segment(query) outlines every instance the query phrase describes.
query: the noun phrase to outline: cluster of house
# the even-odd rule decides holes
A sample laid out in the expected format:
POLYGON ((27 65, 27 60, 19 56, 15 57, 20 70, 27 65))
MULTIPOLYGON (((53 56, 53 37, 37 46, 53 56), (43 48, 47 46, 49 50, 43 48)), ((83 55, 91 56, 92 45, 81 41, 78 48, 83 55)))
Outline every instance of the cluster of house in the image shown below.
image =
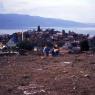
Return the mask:
POLYGON ((79 53, 81 51, 86 51, 90 50, 95 51, 95 37, 90 38, 89 35, 78 34, 74 32, 68 31, 70 32, 66 33, 65 30, 59 31, 57 31, 53 29, 47 29, 43 30, 39 27, 41 26, 38 26, 37 30, 29 30, 22 33, 21 32, 15 33, 14 33, 11 35, 0 35, 0 50, 4 49, 6 46, 9 50, 9 48, 11 49, 13 47, 17 47, 17 44, 22 43, 24 41, 29 42, 30 45, 27 46, 31 46, 31 49, 35 51, 37 49, 41 50, 45 47, 44 46, 50 47, 48 48, 53 48, 56 44, 59 47, 61 47, 65 49, 68 49, 70 53, 79 53))

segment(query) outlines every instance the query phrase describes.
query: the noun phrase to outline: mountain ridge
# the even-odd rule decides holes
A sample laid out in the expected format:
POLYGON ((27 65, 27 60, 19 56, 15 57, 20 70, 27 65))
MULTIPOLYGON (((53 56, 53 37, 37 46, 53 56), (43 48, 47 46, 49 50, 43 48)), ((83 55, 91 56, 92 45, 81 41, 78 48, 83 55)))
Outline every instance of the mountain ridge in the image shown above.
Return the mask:
POLYGON ((37 27, 39 25, 43 27, 67 27, 65 28, 72 27, 95 27, 95 24, 93 23, 83 23, 74 21, 66 20, 52 18, 48 18, 37 16, 24 15, 20 14, 0 14, 0 29, 17 29, 22 28, 33 27, 37 27))

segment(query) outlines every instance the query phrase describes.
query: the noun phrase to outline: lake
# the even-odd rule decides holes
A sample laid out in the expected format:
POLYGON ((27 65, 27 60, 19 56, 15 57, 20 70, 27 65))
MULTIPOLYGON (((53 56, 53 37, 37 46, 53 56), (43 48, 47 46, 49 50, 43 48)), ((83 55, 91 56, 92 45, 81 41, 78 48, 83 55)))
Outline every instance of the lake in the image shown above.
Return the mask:
MULTIPOLYGON (((73 31, 80 34, 80 33, 83 34, 90 34, 90 36, 91 36, 95 35, 95 28, 69 28, 55 27, 48 27, 50 28, 54 28, 55 30, 59 30, 60 31, 65 30, 67 33, 70 29, 70 31, 73 31)), ((11 34, 17 32, 23 32, 29 29, 38 29, 34 27, 34 28, 20 29, 0 29, 0 34, 11 34)), ((47 27, 43 27, 42 29, 47 29, 47 27)))

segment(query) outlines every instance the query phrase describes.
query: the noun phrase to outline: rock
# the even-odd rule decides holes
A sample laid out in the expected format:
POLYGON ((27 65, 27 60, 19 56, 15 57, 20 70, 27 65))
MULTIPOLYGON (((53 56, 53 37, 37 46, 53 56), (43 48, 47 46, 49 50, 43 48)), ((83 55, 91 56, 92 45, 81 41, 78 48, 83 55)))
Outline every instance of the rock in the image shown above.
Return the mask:
POLYGON ((45 90, 41 89, 42 90, 32 91, 34 90, 30 91, 24 91, 23 93, 26 95, 30 95, 41 94, 41 95, 46 92, 45 90))
POLYGON ((85 74, 84 77, 89 78, 90 78, 90 75, 89 74, 85 74))
POLYGON ((81 74, 85 73, 83 72, 85 71, 80 71, 81 74))
POLYGON ((62 62, 65 64, 71 64, 73 62, 62 62))
POLYGON ((74 91, 76 88, 76 86, 74 86, 73 89, 74 91))
POLYGON ((33 94, 27 91, 22 92, 26 95, 30 95, 33 94))

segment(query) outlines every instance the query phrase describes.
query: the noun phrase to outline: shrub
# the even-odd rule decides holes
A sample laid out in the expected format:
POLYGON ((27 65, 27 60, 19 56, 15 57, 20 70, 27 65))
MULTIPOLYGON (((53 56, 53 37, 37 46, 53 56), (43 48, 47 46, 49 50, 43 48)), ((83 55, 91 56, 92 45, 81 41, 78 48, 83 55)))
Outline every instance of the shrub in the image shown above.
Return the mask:
POLYGON ((25 40, 17 44, 17 47, 20 49, 28 50, 32 50, 33 49, 32 45, 30 41, 25 40))

